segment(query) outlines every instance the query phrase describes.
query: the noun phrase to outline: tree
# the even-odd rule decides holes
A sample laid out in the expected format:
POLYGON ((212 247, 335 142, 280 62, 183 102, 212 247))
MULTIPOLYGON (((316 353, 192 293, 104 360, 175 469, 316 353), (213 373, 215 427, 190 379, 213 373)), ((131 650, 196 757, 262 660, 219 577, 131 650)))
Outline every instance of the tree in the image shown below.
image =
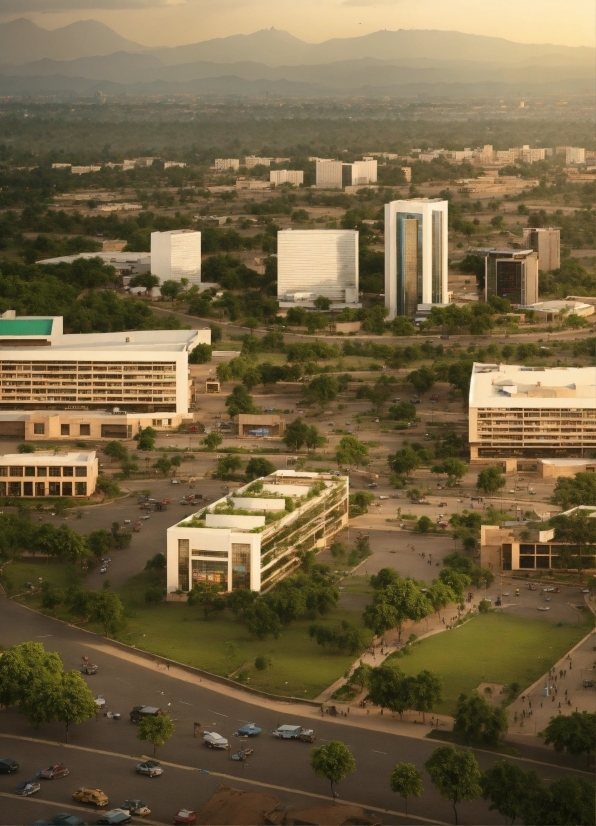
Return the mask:
POLYGON ((205 445, 209 451, 214 451, 224 441, 221 435, 215 431, 211 431, 201 442, 201 444, 205 445))
POLYGON ((16 705, 20 706, 25 704, 36 682, 42 675, 59 676, 62 671, 62 663, 58 654, 46 652, 42 643, 27 642, 7 648, 0 658, 0 704, 5 706, 16 705))
POLYGON ((501 706, 491 706, 481 695, 474 695, 470 697, 462 693, 457 702, 453 731, 460 735, 470 744, 495 746, 507 731, 508 726, 506 710, 501 706))
POLYGON ((369 450, 368 446, 355 437, 350 435, 342 437, 336 450, 336 458, 338 465, 345 464, 358 466, 366 463, 369 450))
POLYGON ((150 273, 140 273, 131 278, 129 285, 132 287, 142 286, 149 290, 155 287, 159 286, 160 281, 158 277, 150 273))
POLYGON ((413 699, 412 708, 417 711, 423 713, 423 724, 425 721, 425 713, 432 711, 435 706, 442 700, 442 679, 435 674, 427 670, 423 670, 416 675, 413 685, 413 699))
POLYGON ((40 529, 37 536, 37 546, 39 550, 47 554, 75 563, 89 557, 89 551, 85 538, 80 534, 72 530, 67 525, 62 525, 58 528, 46 522, 40 529))
POLYGON ((596 713, 582 712, 574 712, 569 715, 561 715, 551 718, 546 728, 540 735, 544 737, 544 741, 546 745, 552 744, 556 752, 560 753, 566 751, 570 754, 575 755, 586 754, 589 764, 590 758, 595 752, 596 713))
POLYGON ((516 764, 506 760, 496 762, 484 772, 481 783, 482 787, 482 797, 491 801, 490 810, 496 810, 506 818, 511 818, 511 825, 522 811, 524 803, 531 788, 541 787, 541 781, 538 775, 533 771, 525 772, 516 764))
POLYGON ((226 606, 225 598, 220 594, 221 588, 217 583, 200 582, 196 582, 188 594, 188 605, 192 607, 197 606, 201 606, 206 620, 209 620, 210 615, 224 610, 226 606))
POLYGON ((201 364, 210 363, 212 356, 212 348, 210 344, 202 343, 195 346, 191 351, 188 358, 189 364, 201 364))
POLYGON ((470 577, 464 574, 450 568, 444 568, 439 575, 439 579, 452 590, 458 600, 462 601, 465 590, 470 584, 471 580, 470 577))
POLYGON ((399 421, 413 421, 416 417, 416 406, 408 402, 401 402, 389 407, 389 418, 399 421))
POLYGON ((551 522, 555 529, 554 539, 569 544, 577 548, 579 559, 578 567, 581 575, 583 567, 583 557, 582 552, 587 550, 592 557, 596 543, 596 525, 594 519, 590 518, 585 510, 577 510, 568 516, 559 515, 554 517, 551 522))
POLYGON ((234 476, 234 475, 241 467, 242 463, 239 457, 233 454, 231 455, 227 455, 220 459, 219 458, 214 476, 217 478, 224 480, 234 476))
POLYGON ((446 607, 457 600, 457 594, 446 583, 439 579, 434 581, 427 590, 426 597, 431 604, 434 610, 440 618, 440 610, 446 607))
POLYGON ((105 497, 114 498, 121 494, 121 490, 116 481, 105 476, 98 476, 96 484, 96 490, 101 493, 103 493, 105 497))
POLYGON ((405 800, 405 811, 407 816, 408 810, 408 797, 421 797, 424 791, 422 775, 413 763, 399 762, 394 768, 390 776, 390 786, 393 792, 397 793, 405 800))
POLYGON ((416 530, 422 533, 428 533, 433 525, 432 521, 427 515, 423 515, 417 520, 416 530))
POLYGON ((153 757, 155 757, 157 748, 163 746, 173 735, 175 731, 175 725, 168 715, 163 715, 156 717, 145 717, 141 719, 137 734, 137 738, 142 741, 149 741, 153 746, 153 757))
POLYGON ((331 301, 328 297, 324 296, 317 296, 314 302, 314 305, 317 310, 326 311, 330 309, 331 305, 331 301))
POLYGON ((38 696, 32 699, 41 704, 48 703, 48 717, 65 725, 66 737, 66 742, 69 742, 69 730, 71 725, 76 725, 96 716, 97 710, 93 695, 78 671, 72 670, 53 677, 45 686, 37 684, 35 692, 38 696))
POLYGON ((222 340, 222 326, 215 323, 210 323, 209 327, 211 331, 211 341, 212 345, 217 343, 222 340))
POLYGON ((281 632, 281 628, 280 623, 276 614, 266 603, 259 599, 244 612, 244 618, 249 633, 259 639, 265 639, 270 633, 276 640, 281 632))
POLYGON ((225 404, 231 418, 240 414, 248 414, 258 412, 253 400, 248 391, 243 385, 236 385, 233 389, 232 393, 227 397, 225 404))
POLYGON ((382 709, 387 708, 393 712, 399 713, 401 717, 405 711, 411 707, 413 700, 413 685, 415 678, 405 675, 395 663, 390 661, 386 661, 380 666, 372 669, 368 678, 368 685, 369 691, 367 699, 382 709))
POLYGON ((482 775, 478 764, 472 752, 466 751, 460 751, 449 745, 437 747, 424 765, 442 799, 451 801, 453 807, 456 826, 458 822, 457 804, 463 800, 475 800, 482 795, 481 779, 482 775))
POLYGON ((408 475, 422 464, 422 459, 419 453, 415 451, 410 447, 406 447, 388 456, 388 464, 391 470, 396 473, 402 475, 408 475))
POLYGON ((122 461, 126 459, 128 455, 128 451, 126 447, 122 442, 113 440, 107 443, 103 448, 103 452, 111 458, 118 461, 122 461))
POLYGON ((393 627, 397 627, 400 640, 403 623, 408 619, 418 622, 430 613, 431 606, 417 584, 411 579, 399 579, 382 590, 376 591, 371 604, 365 609, 363 617, 365 625, 373 629, 377 635, 393 627))
POLYGON ((141 428, 138 433, 134 437, 134 439, 137 443, 138 449, 144 451, 150 451, 154 449, 157 432, 151 427, 146 428, 141 428))
POLYGON ((41 605, 43 609, 51 611, 52 615, 55 616, 55 608, 64 603, 65 599, 65 592, 61 589, 54 588, 49 582, 43 582, 41 588, 41 605))
POLYGON ((124 624, 124 607, 120 598, 117 594, 106 591, 104 591, 95 595, 91 607, 91 612, 90 619, 103 625, 105 636, 109 638, 114 633, 124 624))
POLYGON ((274 472, 276 468, 270 461, 262 457, 253 457, 248 461, 245 471, 246 477, 250 480, 267 476, 274 472))
POLYGON ((334 785, 356 771, 356 762, 352 754, 344 743, 336 740, 332 740, 325 745, 311 749, 311 764, 316 776, 328 779, 330 783, 332 796, 335 800, 334 785))
POLYGON ((20 454, 29 454, 33 453, 37 450, 34 444, 28 443, 20 443, 17 447, 17 452, 20 454))
POLYGON ((165 571, 167 566, 167 560, 165 554, 158 552, 146 562, 145 566, 145 570, 150 571, 156 571, 158 572, 165 571))
POLYGON ((552 499, 553 503, 560 505, 562 509, 566 510, 574 506, 583 505, 596 505, 596 474, 588 472, 581 472, 575 474, 573 478, 563 477, 558 478, 554 489, 552 499))
POLYGON ((436 374, 433 369, 424 364, 422 367, 409 373, 406 379, 415 389, 420 395, 431 389, 437 379, 436 374))
POLYGON ((539 795, 542 799, 542 808, 538 818, 528 818, 524 811, 524 823, 539 823, 545 826, 560 826, 560 824, 580 824, 584 826, 594 826, 595 820, 594 806, 595 788, 593 783, 584 778, 564 776, 551 783, 545 794, 539 795))
POLYGON ((488 494, 496 493, 499 490, 505 486, 506 481, 503 475, 501 468, 497 466, 490 466, 483 469, 478 475, 477 483, 476 487, 488 494))
POLYGON ((448 477, 447 484, 450 488, 465 475, 468 469, 468 465, 464 462, 454 457, 447 457, 442 463, 435 465, 431 468, 431 472, 437 474, 447 474, 448 477))
POLYGON ((305 443, 308 449, 316 450, 316 448, 321 447, 328 442, 327 438, 323 436, 315 425, 313 425, 308 427, 305 440, 305 443))
POLYGON ((169 279, 164 281, 160 286, 160 290, 162 297, 175 301, 179 295, 182 291, 182 287, 181 282, 169 279))
POLYGON ((339 390, 337 380, 331 376, 322 374, 314 378, 308 385, 305 392, 305 396, 308 401, 317 403, 323 406, 333 401, 337 396, 339 390))
POLYGON ((290 450, 294 450, 298 451, 304 445, 309 434, 309 426, 299 417, 287 425, 282 440, 290 450))
POLYGON ((161 455, 153 465, 153 467, 157 469, 161 472, 164 477, 167 477, 172 468, 172 464, 170 460, 166 455, 161 455))

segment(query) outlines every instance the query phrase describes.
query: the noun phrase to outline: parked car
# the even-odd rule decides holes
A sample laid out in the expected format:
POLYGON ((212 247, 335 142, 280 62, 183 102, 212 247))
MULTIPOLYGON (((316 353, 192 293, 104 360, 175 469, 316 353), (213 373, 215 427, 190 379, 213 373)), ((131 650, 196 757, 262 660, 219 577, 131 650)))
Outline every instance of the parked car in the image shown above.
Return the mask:
POLYGON ((136 765, 136 772, 151 777, 155 777, 163 775, 163 769, 161 765, 156 761, 152 760, 147 761, 143 762, 136 765))
POLYGON ((149 717, 155 717, 162 716, 163 713, 161 709, 157 707, 147 706, 135 706, 130 713, 130 718, 132 722, 137 723, 142 719, 149 717))
POLYGON ((95 664, 87 663, 81 669, 82 673, 89 675, 93 675, 97 673, 98 671, 98 666, 95 664))
POLYGON ((173 818, 173 824, 180 824, 184 826, 184 824, 196 824, 196 813, 193 811, 185 809, 179 809, 176 813, 173 818))
POLYGON ((11 758, 0 758, 0 774, 6 774, 16 772, 19 768, 19 764, 11 758))
POLYGON ((171 481, 171 485, 179 485, 180 483, 180 481, 176 479, 172 479, 171 481))
POLYGON ((307 742, 314 742, 315 738, 314 731, 310 729, 305 729, 301 726, 289 725, 282 725, 271 733, 279 739, 298 739, 307 742))
POLYGON ((106 826, 110 826, 113 824, 121 824, 130 823, 132 819, 131 814, 123 809, 117 808, 104 813, 96 822, 98 824, 103 824, 106 826))
POLYGON ((145 817, 151 814, 151 810, 139 799, 127 799, 121 807, 122 810, 128 811, 130 815, 145 817))
POLYGON ((206 731, 203 736, 203 739, 206 746, 210 748, 227 749, 229 744, 227 739, 215 732, 210 732, 206 731))
POLYGON ((106 806, 108 803, 108 796, 101 790, 82 787, 72 794, 73 799, 79 802, 93 805, 99 808, 106 806))
POLYGON ((537 590, 537 586, 533 584, 528 584, 528 590, 532 591, 536 591, 537 590))
POLYGON ((62 777, 69 775, 69 769, 63 764, 55 764, 37 772, 36 778, 53 780, 62 777))
POLYGON ((582 588, 581 591, 582 594, 588 594, 590 593, 590 589, 586 588, 582 588))
POLYGON ((41 787, 39 782, 35 779, 30 779, 32 780, 25 781, 19 784, 15 787, 15 794, 23 796, 29 796, 38 792, 39 792, 41 787))
POLYGON ((538 609, 536 610, 543 611, 548 611, 550 610, 550 606, 538 606, 538 609))
POLYGON ((104 696, 99 694, 95 699, 95 704, 97 708, 101 709, 105 708, 106 704, 106 701, 104 696))
POLYGON ((261 733, 262 729, 258 727, 253 723, 249 723, 244 726, 238 729, 234 734, 235 736, 250 737, 256 736, 261 733))
POLYGON ((56 814, 48 820, 39 820, 34 822, 31 826, 87 826, 86 822, 74 815, 64 812, 56 814))

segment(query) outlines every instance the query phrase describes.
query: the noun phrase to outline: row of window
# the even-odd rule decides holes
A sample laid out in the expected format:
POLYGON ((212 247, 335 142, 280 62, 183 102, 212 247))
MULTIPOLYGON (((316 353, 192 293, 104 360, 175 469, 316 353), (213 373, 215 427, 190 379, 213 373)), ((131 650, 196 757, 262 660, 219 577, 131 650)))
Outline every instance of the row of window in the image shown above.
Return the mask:
POLYGON ((37 475, 39 477, 74 477, 87 477, 87 466, 66 466, 62 467, 58 466, 24 466, 0 466, 0 476, 21 477, 33 477, 37 475))
POLYGON ((25 497, 64 496, 87 496, 87 482, 49 482, 46 487, 46 482, 8 482, 0 481, 0 497, 25 497))

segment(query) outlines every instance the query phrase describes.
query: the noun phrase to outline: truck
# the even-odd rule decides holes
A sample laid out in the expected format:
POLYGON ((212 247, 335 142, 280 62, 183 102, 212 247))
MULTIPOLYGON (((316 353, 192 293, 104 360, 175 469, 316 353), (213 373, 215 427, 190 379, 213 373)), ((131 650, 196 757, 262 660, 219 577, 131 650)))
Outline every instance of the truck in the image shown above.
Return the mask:
POLYGON ((138 723, 143 719, 150 717, 158 717, 163 715, 161 708, 143 705, 141 706, 135 706, 130 713, 131 722, 138 723))
POLYGON ((279 739, 294 739, 312 743, 315 741, 315 735, 313 729, 304 729, 303 727, 294 725, 282 725, 271 733, 279 739))

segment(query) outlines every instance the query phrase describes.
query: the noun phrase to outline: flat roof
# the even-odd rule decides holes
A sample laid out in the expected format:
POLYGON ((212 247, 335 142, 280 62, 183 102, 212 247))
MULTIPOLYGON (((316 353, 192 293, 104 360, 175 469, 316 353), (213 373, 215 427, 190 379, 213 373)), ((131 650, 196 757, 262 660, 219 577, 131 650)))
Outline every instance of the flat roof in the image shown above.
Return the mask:
POLYGON ((539 408, 552 409, 565 408, 596 409, 596 369, 592 367, 577 368, 573 367, 535 368, 516 365, 474 363, 470 385, 469 406, 473 408, 539 408), (547 396, 549 390, 561 392, 561 395, 547 396))
POLYGON ((27 466, 42 464, 51 465, 62 465, 66 462, 71 463, 83 463, 88 464, 94 461, 96 457, 96 451, 82 452, 71 452, 65 453, 43 452, 39 452, 24 454, 10 454, 0 455, 0 464, 27 466))
POLYGON ((53 326, 53 318, 20 318, 10 319, 0 318, 0 336, 36 336, 51 335, 53 326))

